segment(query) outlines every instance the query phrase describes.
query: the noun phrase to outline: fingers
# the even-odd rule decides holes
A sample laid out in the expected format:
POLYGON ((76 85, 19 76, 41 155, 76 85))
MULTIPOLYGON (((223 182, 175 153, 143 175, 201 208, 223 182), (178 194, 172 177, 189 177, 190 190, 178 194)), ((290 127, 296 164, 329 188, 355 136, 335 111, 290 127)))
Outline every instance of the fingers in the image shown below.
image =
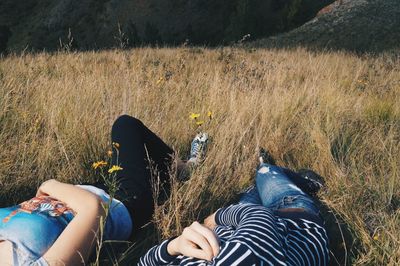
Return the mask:
POLYGON ((182 254, 189 257, 193 257, 199 259, 210 261, 212 260, 212 256, 211 254, 207 254, 206 252, 202 250, 197 247, 189 246, 184 251, 182 254))
POLYGON ((197 222, 194 222, 191 227, 205 238, 207 241, 212 250, 212 253, 213 257, 217 256, 219 252, 219 243, 218 239, 213 231, 197 222))
POLYGON ((186 252, 190 252, 192 254, 186 254, 184 255, 189 255, 195 257, 204 259, 211 260, 213 256, 213 251, 210 244, 208 242, 206 238, 200 233, 193 228, 193 226, 192 226, 185 228, 182 234, 183 238, 186 242, 184 246, 186 252))
POLYGON ((181 235, 177 239, 173 244, 172 241, 170 247, 173 252, 178 252, 183 255, 211 261, 213 257, 217 256, 219 252, 219 241, 217 237, 214 232, 198 222, 194 222, 192 225, 184 229, 181 235))

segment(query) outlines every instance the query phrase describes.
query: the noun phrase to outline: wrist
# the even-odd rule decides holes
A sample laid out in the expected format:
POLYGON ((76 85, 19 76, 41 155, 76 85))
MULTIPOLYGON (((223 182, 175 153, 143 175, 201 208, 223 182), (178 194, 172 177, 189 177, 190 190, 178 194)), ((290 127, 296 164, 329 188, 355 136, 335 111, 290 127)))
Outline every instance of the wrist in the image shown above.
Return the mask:
POLYGON ((179 238, 175 238, 171 240, 167 245, 167 253, 171 256, 176 256, 181 255, 177 246, 177 239, 179 238))

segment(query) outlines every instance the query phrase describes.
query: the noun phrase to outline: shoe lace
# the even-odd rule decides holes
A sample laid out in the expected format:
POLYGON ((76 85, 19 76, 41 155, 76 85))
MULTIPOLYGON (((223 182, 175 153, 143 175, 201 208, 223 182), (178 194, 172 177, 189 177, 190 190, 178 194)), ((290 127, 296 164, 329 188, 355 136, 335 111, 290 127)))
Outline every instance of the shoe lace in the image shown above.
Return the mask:
POLYGON ((194 158, 200 157, 199 156, 200 154, 203 146, 203 142, 202 144, 199 140, 195 140, 192 145, 191 153, 191 157, 194 158))

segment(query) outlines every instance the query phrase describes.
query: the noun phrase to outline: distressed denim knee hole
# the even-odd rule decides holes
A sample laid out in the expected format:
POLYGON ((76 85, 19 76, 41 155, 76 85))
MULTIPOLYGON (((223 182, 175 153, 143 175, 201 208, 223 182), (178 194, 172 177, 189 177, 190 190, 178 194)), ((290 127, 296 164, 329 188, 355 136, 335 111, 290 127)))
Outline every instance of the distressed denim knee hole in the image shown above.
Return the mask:
POLYGON ((265 166, 264 166, 258 170, 258 173, 263 174, 267 173, 268 171, 269 173, 269 168, 265 166))

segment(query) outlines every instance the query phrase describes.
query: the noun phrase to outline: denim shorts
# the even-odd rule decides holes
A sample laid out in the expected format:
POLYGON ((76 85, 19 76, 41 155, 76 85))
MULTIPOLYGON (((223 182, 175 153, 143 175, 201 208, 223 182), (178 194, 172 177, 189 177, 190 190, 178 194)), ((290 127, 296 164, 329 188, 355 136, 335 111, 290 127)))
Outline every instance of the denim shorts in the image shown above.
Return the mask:
POLYGON ((319 209, 313 199, 294 184, 287 175, 286 175, 281 167, 271 165, 263 163, 258 167, 255 180, 255 185, 246 190, 241 196, 239 203, 250 203, 263 205, 263 206, 272 210, 277 213, 281 213, 279 210, 290 208, 301 208, 308 214, 318 217, 319 213, 319 209))

